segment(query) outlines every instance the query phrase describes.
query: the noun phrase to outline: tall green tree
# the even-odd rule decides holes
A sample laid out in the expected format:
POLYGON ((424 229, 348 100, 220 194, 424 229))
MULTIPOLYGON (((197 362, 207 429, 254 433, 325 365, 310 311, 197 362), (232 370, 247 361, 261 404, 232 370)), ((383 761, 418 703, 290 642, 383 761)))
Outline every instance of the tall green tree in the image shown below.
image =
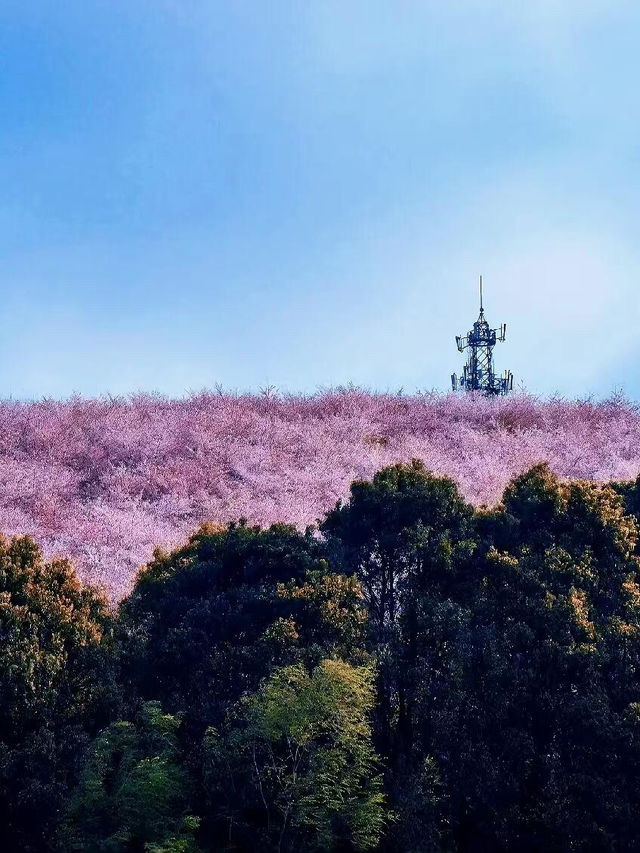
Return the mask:
MULTIPOLYGON (((171 554, 156 553, 153 561, 141 572, 133 592, 121 607, 119 630, 123 681, 133 709, 139 701, 159 700, 168 711, 182 716, 181 734, 187 762, 194 772, 201 764, 201 743, 208 726, 221 730, 242 697, 256 692, 263 681, 277 668, 298 663, 311 670, 327 656, 339 657, 355 665, 369 662, 365 648, 366 612, 359 580, 332 572, 323 556, 325 546, 310 533, 301 534, 288 525, 275 525, 265 530, 241 524, 222 526, 205 525, 186 544, 171 554)), ((194 809, 203 818, 200 833, 204 847, 216 848, 222 841, 208 801, 208 782, 197 787, 194 809)))
POLYGON ((380 664, 375 732, 387 764, 386 782, 398 819, 385 839, 386 848, 397 851, 632 850, 639 839, 633 816, 640 805, 638 740, 640 605, 636 523, 614 488, 589 482, 562 483, 544 466, 537 466, 508 485, 501 506, 474 512, 463 503, 451 482, 433 476, 416 463, 380 471, 370 484, 354 483, 349 501, 329 514, 323 528, 344 569, 357 571, 370 613, 370 649, 380 664))
POLYGON ((273 622, 290 614, 291 604, 278 593, 278 585, 303 579, 310 569, 317 568, 321 557, 320 545, 310 533, 303 535, 290 525, 274 525, 266 530, 241 523, 224 526, 205 525, 191 537, 187 545, 168 554, 156 550, 153 560, 143 569, 130 596, 123 602, 120 612, 120 633, 123 677, 129 696, 160 701, 170 713, 185 713, 185 722, 198 739, 208 725, 220 725, 228 709, 245 691, 255 689, 274 664, 273 655, 283 650, 261 640, 273 622))
POLYGON ((68 560, 44 561, 40 550, 32 540, 25 537, 9 540, 0 537, 0 821, 4 850, 37 851, 46 849, 53 832, 59 808, 78 767, 78 759, 92 734, 107 721, 117 703, 109 645, 110 621, 105 599, 93 589, 82 586, 68 560))
POLYGON ((636 711, 639 695, 640 608, 636 525, 613 488, 589 482, 562 483, 543 465, 516 479, 506 490, 502 506, 476 517, 481 544, 476 591, 470 606, 470 617, 450 646, 453 679, 446 701, 435 706, 430 728, 434 745, 449 744, 446 765, 457 849, 551 850, 633 850, 639 838, 633 815, 640 805, 640 760, 636 711))
POLYGON ((211 792, 218 819, 226 825, 228 849, 246 851, 300 851, 368 850, 375 847, 382 833, 386 816, 377 760, 372 745, 368 716, 374 701, 371 668, 356 667, 337 659, 323 659, 311 673, 300 663, 276 670, 251 697, 241 703, 234 718, 221 734, 210 728, 205 739, 206 785, 211 792))
POLYGON ((64 823, 58 837, 60 851, 82 851, 86 853, 124 853, 172 851, 176 853, 196 853, 195 839, 200 820, 189 812, 192 784, 180 747, 178 736, 180 719, 163 713, 158 702, 148 702, 142 706, 134 722, 120 721, 111 724, 98 735, 88 752, 79 783, 68 803, 64 823))
POLYGON ((451 597, 458 598, 469 583, 469 557, 473 553, 472 528, 473 509, 461 498, 454 481, 429 473, 421 462, 414 460, 410 465, 399 464, 380 470, 371 482, 357 481, 352 484, 348 501, 329 512, 321 527, 328 540, 335 561, 346 573, 355 572, 359 578, 367 607, 370 641, 378 663, 378 702, 376 711, 378 744, 388 761, 398 766, 409 763, 422 764, 422 758, 415 749, 415 715, 424 663, 421 657, 437 655, 437 649, 425 640, 429 632, 428 621, 445 617, 433 613, 434 599, 442 608, 451 597))

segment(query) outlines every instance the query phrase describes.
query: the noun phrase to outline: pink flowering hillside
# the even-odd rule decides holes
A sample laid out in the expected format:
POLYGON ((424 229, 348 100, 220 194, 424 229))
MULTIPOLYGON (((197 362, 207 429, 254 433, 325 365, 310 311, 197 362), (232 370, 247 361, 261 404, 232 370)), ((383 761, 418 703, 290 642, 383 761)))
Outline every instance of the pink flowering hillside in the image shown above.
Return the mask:
POLYGON ((242 517, 264 524, 280 519, 305 527, 346 494, 352 479, 369 477, 386 463, 421 458, 431 470, 454 477, 467 499, 476 504, 497 502, 508 479, 543 459, 562 477, 629 480, 640 472, 640 409, 620 399, 601 402, 540 401, 527 395, 495 400, 433 395, 399 396, 348 390, 305 396, 268 396, 204 394, 177 401, 154 396, 114 399, 0 403, 0 528, 5 534, 28 533, 40 542, 48 555, 61 554, 72 557, 85 579, 104 585, 115 599, 129 590, 137 566, 149 558, 154 546, 175 547, 203 520, 225 521, 242 517))

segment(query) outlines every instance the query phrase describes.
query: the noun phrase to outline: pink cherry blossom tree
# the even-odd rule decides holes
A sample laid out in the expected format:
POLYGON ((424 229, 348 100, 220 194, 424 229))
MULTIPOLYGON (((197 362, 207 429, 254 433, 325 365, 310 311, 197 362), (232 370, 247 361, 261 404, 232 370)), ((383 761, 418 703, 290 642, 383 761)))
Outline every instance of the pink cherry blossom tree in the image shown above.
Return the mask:
POLYGON ((176 401, 155 395, 114 398, 0 402, 0 528, 5 534, 24 533, 34 536, 48 555, 63 554, 72 558, 85 579, 103 585, 116 600, 130 588, 137 566, 149 559, 153 546, 175 547, 203 520, 226 521, 243 517, 262 525, 282 519, 303 527, 317 519, 346 493, 353 478, 368 478, 383 465, 418 457, 433 471, 453 477, 466 498, 476 504, 497 502, 508 479, 543 460, 561 477, 627 480, 640 473, 640 408, 618 396, 602 401, 541 400, 523 393, 497 399, 427 393, 410 396, 346 388, 307 395, 200 393, 176 401))

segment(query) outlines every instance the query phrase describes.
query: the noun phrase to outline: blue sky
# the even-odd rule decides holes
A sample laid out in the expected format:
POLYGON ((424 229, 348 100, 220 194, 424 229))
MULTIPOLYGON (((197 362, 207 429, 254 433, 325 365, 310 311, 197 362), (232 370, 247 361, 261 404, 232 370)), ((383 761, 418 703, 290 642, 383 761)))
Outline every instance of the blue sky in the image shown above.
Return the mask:
POLYGON ((484 274, 488 320, 508 323, 508 341, 496 350, 497 368, 510 367, 528 391, 605 396, 618 387, 640 398, 640 96, 640 8, 637 3, 593 0, 386 2, 375 0, 217 3, 212 0, 39 0, 35 4, 6 0, 0 6, 0 245, 2 264, 0 395, 31 398, 156 390, 173 396, 219 383, 228 388, 305 390, 351 382, 382 390, 447 388, 449 373, 462 367, 453 336, 466 330, 477 314, 477 275, 484 274))

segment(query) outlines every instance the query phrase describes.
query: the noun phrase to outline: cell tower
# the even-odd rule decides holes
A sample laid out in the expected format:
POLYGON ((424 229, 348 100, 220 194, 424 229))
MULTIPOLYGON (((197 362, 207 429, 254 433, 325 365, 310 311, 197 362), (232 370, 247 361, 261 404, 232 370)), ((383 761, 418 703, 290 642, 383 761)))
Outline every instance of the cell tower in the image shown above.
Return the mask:
POLYGON ((484 316, 482 285, 482 276, 480 276, 480 311, 478 319, 466 336, 456 336, 456 341, 459 352, 469 349, 467 362, 464 367, 462 376, 458 378, 454 372, 451 378, 453 391, 462 390, 469 392, 482 392, 485 396, 504 395, 513 389, 513 374, 507 369, 501 377, 495 375, 493 359, 493 349, 497 342, 504 342, 506 335, 506 324, 501 325, 499 329, 491 329, 484 316))

